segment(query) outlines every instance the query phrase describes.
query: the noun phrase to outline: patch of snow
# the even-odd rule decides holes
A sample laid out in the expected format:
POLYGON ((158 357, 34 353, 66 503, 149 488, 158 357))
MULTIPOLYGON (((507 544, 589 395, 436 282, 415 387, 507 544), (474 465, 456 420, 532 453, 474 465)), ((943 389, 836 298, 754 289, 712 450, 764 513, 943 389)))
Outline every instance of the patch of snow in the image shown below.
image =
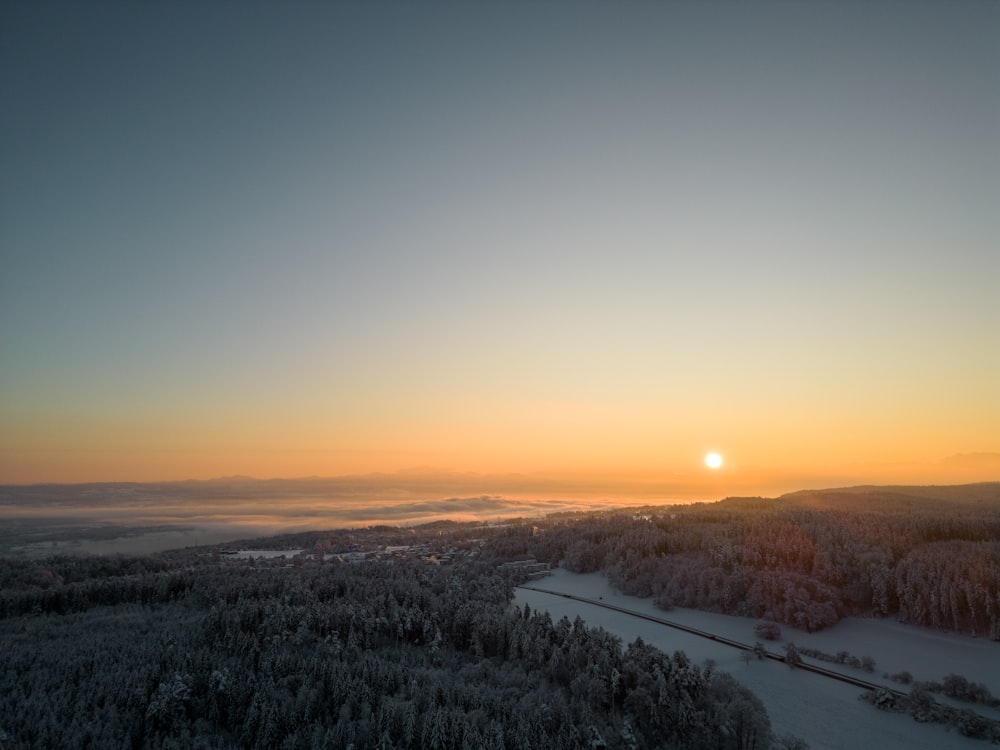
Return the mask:
MULTIPOLYGON (((649 621, 564 597, 517 588, 515 604, 549 612, 554 621, 579 616, 590 626, 601 627, 621 638, 625 646, 638 637, 668 653, 681 649, 696 664, 711 658, 719 670, 725 671, 754 692, 766 706, 776 735, 791 733, 807 741, 813 749, 852 750, 871 747, 886 750, 912 750, 916 748, 940 748, 944 750, 986 750, 989 744, 961 736, 941 725, 919 724, 907 715, 882 712, 860 699, 863 690, 816 674, 795 670, 773 660, 744 662, 740 650, 649 621)), ((876 661, 876 672, 870 675, 839 665, 823 665, 874 682, 883 682, 904 691, 909 689, 881 679, 882 672, 911 671, 917 679, 939 679, 951 671, 987 685, 995 694, 1000 673, 1000 644, 917 628, 886 620, 863 620, 854 618, 822 632, 811 634, 782 625, 782 641, 793 640, 797 646, 815 648, 831 653, 844 649, 857 657, 872 656, 876 661)), ((651 600, 622 595, 612 589, 601 573, 578 575, 557 568, 551 576, 529 585, 596 600, 662 618, 749 644, 758 640, 752 630, 760 620, 677 608, 668 612, 656 608, 651 600)), ((771 652, 783 653, 782 642, 766 642, 765 647, 771 652)))

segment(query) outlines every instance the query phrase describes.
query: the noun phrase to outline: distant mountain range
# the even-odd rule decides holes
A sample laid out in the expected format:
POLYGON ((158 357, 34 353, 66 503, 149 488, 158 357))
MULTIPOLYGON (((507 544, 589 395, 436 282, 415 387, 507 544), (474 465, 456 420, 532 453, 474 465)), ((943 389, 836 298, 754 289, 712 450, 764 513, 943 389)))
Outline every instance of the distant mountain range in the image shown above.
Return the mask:
MULTIPOLYGON (((296 500, 368 500, 388 504, 450 500, 492 499, 500 503, 522 494, 539 497, 539 480, 518 475, 489 476, 457 473, 440 474, 402 473, 341 476, 261 479, 245 476, 233 476, 210 479, 157 482, 109 482, 62 484, 0 485, 0 505, 66 508, 85 508, 94 506, 139 505, 161 502, 209 501, 296 500), (504 497, 483 492, 503 492, 504 497)), ((957 485, 865 485, 839 488, 805 489, 780 495, 776 500, 811 507, 841 507, 857 509, 875 505, 881 507, 933 500, 951 503, 1000 503, 1000 481, 957 485)), ((551 484, 551 500, 577 495, 578 487, 561 488, 557 480, 542 481, 542 488, 551 484)), ((648 505, 648 501, 638 499, 600 502, 594 505, 648 505)))

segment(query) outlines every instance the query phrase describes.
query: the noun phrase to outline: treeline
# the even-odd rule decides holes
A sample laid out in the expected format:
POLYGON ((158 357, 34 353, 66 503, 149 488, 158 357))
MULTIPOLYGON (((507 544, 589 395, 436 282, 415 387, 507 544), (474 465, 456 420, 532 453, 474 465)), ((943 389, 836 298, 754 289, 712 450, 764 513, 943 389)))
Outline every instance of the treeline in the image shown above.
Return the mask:
POLYGON ((780 621, 809 631, 822 629, 849 615, 894 616, 905 622, 1000 640, 1000 504, 945 505, 922 499, 891 511, 804 507, 802 503, 756 499, 732 499, 711 505, 679 506, 602 514, 512 528, 488 544, 489 553, 505 560, 527 555, 580 572, 604 570, 612 584, 625 593, 653 598, 661 607, 682 606, 780 621))
POLYGON ((93 607, 131 603, 146 604, 161 604, 182 598, 192 589, 198 568, 206 565, 210 561, 202 556, 159 555, 146 557, 104 556, 66 556, 28 560, 0 558, 0 618, 29 614, 66 614, 85 611, 93 607))
POLYGON ((898 694, 884 688, 866 692, 862 697, 880 710, 908 714, 916 721, 923 723, 939 723, 954 727, 963 735, 975 739, 988 740, 995 744, 1000 744, 1000 723, 984 717, 969 709, 961 709, 938 702, 934 700, 929 689, 922 684, 915 684, 909 693, 905 695, 898 694))
POLYGON ((490 565, 473 561, 445 568, 404 560, 350 564, 308 561, 295 565, 196 559, 187 560, 111 560, 103 570, 93 558, 70 576, 71 561, 46 561, 7 568, 7 576, 23 576, 20 590, 7 589, 5 615, 0 624, 0 737, 11 747, 138 748, 450 748, 770 748, 774 740, 761 702, 725 674, 691 664, 681 652, 670 657, 638 640, 627 647, 605 631, 511 606, 512 584, 490 565), (48 569, 56 581, 24 581, 25 574, 48 569), (54 602, 73 603, 59 614, 54 602))

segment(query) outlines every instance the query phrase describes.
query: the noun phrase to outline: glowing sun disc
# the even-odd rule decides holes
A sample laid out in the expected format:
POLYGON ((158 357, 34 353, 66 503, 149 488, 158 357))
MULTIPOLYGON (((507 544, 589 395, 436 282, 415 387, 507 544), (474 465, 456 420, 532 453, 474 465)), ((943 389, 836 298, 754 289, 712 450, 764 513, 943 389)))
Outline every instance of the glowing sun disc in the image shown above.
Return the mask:
POLYGON ((710 453, 705 456, 704 460, 706 465, 707 466, 712 469, 717 469, 721 467, 723 460, 721 456, 717 453, 710 453))

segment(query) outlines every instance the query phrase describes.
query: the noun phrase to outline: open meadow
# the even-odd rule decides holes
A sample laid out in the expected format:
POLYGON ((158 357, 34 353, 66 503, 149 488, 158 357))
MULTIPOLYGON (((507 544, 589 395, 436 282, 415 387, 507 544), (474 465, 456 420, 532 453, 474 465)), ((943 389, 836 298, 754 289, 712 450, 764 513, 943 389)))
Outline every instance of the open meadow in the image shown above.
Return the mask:
MULTIPOLYGON (((666 652, 683 651, 697 664, 709 659, 755 693, 765 705, 777 736, 790 733, 806 740, 812 748, 910 750, 917 748, 950 748, 970 750, 984 745, 938 725, 917 723, 907 715, 882 712, 860 699, 861 689, 766 660, 745 663, 739 650, 645 620, 564 597, 518 588, 514 602, 518 605, 549 612, 553 619, 581 617, 589 626, 600 627, 621 638, 625 646, 638 637, 666 652)), ((850 618, 826 630, 813 634, 782 625, 782 642, 792 640, 797 646, 815 648, 828 652, 846 650, 855 655, 875 657, 877 667, 872 675, 838 665, 837 670, 899 688, 881 675, 907 669, 919 680, 940 679, 949 672, 959 673, 1000 693, 1000 643, 943 633, 890 621, 850 618)), ((656 608, 651 600, 620 594, 610 587, 601 573, 577 574, 560 569, 531 585, 616 605, 752 644, 756 619, 677 608, 667 612, 656 608)), ((768 643, 768 650, 780 652, 780 643, 768 643)), ((988 709, 977 708, 981 714, 990 715, 988 709)))

